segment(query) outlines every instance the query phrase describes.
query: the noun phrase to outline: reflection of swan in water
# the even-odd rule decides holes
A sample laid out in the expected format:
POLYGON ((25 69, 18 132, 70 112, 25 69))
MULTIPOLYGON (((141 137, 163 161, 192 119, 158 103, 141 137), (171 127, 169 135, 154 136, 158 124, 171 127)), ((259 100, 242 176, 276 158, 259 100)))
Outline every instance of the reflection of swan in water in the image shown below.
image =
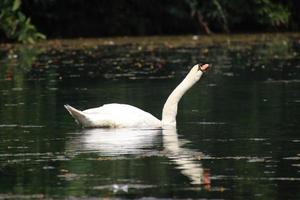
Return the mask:
POLYGON ((185 142, 182 140, 178 139, 177 130, 175 129, 166 129, 162 130, 156 129, 149 130, 145 129, 87 129, 80 133, 81 136, 70 142, 69 148, 84 152, 94 152, 98 153, 102 156, 138 155, 146 156, 148 152, 152 157, 156 153, 166 156, 172 161, 173 161, 182 174, 189 178, 192 184, 203 184, 208 185, 210 184, 209 175, 206 170, 203 169, 200 160, 200 154, 190 149, 182 147, 185 142), (158 151, 163 148, 158 148, 162 142, 164 151, 158 151))
POLYGON ((143 130, 137 129, 127 129, 86 129, 79 133, 81 135, 75 139, 71 141, 70 145, 70 149, 76 149, 82 152, 95 152, 101 155, 106 156, 114 156, 130 154, 131 155, 137 155, 141 154, 146 153, 153 150, 157 145, 161 143, 161 130, 153 129, 147 129, 143 130))
POLYGON ((178 169, 180 169, 181 173, 186 176, 190 179, 192 184, 210 184, 210 180, 208 176, 207 170, 204 170, 200 162, 198 161, 202 158, 200 154, 192 150, 182 147, 183 143, 178 137, 177 132, 178 131, 174 128, 175 129, 167 129, 163 130, 163 145, 167 153, 167 156, 176 164, 178 169))

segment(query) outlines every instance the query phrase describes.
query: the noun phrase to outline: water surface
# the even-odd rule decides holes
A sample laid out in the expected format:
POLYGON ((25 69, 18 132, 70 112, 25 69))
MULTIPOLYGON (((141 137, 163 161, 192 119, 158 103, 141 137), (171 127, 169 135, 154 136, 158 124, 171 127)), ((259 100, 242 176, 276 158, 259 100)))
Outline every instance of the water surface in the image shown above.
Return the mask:
POLYGON ((162 198, 239 199, 300 199, 300 138, 299 134, 300 102, 300 37, 296 35, 259 35, 243 38, 239 36, 203 39, 196 37, 106 39, 102 41, 52 41, 37 47, 2 45, 0 60, 0 199, 10 199, 113 198, 162 198), (110 129, 80 129, 62 106, 67 103, 81 109, 93 107, 112 102, 131 104, 150 112, 160 119, 162 106, 169 94, 184 76, 190 67, 197 62, 212 63, 212 69, 184 96, 179 106, 177 121, 177 129, 164 130, 110 129))

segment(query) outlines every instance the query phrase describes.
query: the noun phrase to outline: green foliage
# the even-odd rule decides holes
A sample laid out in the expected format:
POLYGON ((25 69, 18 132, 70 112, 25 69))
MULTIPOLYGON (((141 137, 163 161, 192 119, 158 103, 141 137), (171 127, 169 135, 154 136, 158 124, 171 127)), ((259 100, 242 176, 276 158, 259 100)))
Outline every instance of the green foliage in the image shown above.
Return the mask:
POLYGON ((189 6, 191 10, 191 13, 197 12, 201 12, 205 20, 210 27, 217 29, 221 29, 225 32, 229 32, 230 27, 235 27, 241 24, 246 24, 250 22, 254 25, 262 25, 265 27, 279 28, 288 27, 291 14, 291 12, 287 5, 282 4, 273 0, 254 0, 250 1, 246 0, 235 0, 237 1, 225 0, 222 1, 218 0, 207 1, 197 0, 186 0, 186 2, 189 6))
POLYGON ((258 17, 259 17, 258 20, 261 24, 272 26, 274 27, 287 26, 291 14, 287 7, 284 6, 278 3, 277 4, 273 2, 270 0, 256 0, 256 2, 258 10, 257 9, 258 17))
POLYGON ((36 26, 41 27, 46 34, 50 37, 90 37, 122 35, 149 35, 172 34, 187 34, 199 32, 200 30, 208 34, 212 32, 221 32, 240 31, 244 32, 255 31, 265 31, 288 30, 295 31, 300 29, 299 1, 269 0, 168 0, 162 1, 152 0, 148 1, 132 0, 123 0, 102 1, 94 0, 87 1, 69 0, 53 0, 49 1, 39 0, 28 1, 16 0, 0 0, 0 37, 10 38, 21 42, 32 43, 39 39, 45 38, 45 36, 39 33, 29 20, 21 11, 21 5, 22 10, 25 14, 29 13, 36 26))
POLYGON ((31 44, 36 42, 37 40, 47 38, 42 34, 38 32, 34 25, 32 25, 30 18, 28 18, 20 11, 21 1, 22 0, 1 0, 0 3, 0 29, 5 33, 6 37, 24 43, 29 43, 31 44))
POLYGON ((192 13, 197 13, 195 12, 201 13, 202 16, 204 20, 210 22, 210 21, 214 21, 215 24, 219 24, 216 26, 220 26, 220 28, 225 32, 229 32, 229 28, 228 25, 226 12, 224 9, 223 5, 217 0, 208 1, 194 0, 186 0, 186 3, 190 6, 191 12, 192 13))

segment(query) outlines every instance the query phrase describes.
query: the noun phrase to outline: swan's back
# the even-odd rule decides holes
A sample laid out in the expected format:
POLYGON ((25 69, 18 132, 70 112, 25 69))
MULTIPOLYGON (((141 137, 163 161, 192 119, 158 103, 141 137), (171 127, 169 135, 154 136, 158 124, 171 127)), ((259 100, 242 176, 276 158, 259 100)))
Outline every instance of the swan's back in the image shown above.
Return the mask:
POLYGON ((97 127, 120 128, 128 127, 141 128, 161 128, 161 121, 149 113, 131 105, 123 104, 111 103, 113 104, 106 104, 102 106, 95 108, 85 110, 81 112, 85 120, 81 120, 75 115, 66 107, 73 117, 80 123, 85 127, 97 127))

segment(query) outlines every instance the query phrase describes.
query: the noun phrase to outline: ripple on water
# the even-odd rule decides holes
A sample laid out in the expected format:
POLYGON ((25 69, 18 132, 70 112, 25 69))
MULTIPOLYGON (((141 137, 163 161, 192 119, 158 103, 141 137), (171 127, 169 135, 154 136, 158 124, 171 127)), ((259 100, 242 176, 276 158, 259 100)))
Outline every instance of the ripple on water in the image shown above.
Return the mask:
POLYGON ((247 140, 252 141, 265 141, 269 139, 265 138, 250 138, 247 140))
POLYGON ((0 124, 0 128, 42 128, 46 126, 40 125, 27 125, 13 124, 0 124))
POLYGON ((0 128, 11 128, 18 127, 18 125, 16 124, 0 124, 0 128))
POLYGON ((253 156, 255 157, 251 156, 226 156, 222 157, 214 156, 205 156, 201 159, 212 160, 246 160, 248 162, 266 162, 272 158, 270 157, 259 157, 253 156))
POLYGON ((224 125, 227 123, 225 122, 210 122, 204 121, 202 122, 189 122, 187 123, 192 124, 207 125, 224 125))
POLYGON ((247 177, 237 176, 223 175, 220 175, 216 176, 212 176, 211 179, 214 180, 239 180, 256 181, 292 181, 299 182, 300 180, 300 178, 296 177, 247 177))
MULTIPOLYGON (((236 142, 245 141, 260 142, 268 141, 270 139, 266 138, 206 138, 208 139, 203 139, 203 141, 212 142, 236 142)), ((268 143, 263 143, 266 144, 270 144, 268 143)))
POLYGON ((12 91, 23 91, 23 88, 12 88, 12 91))
MULTIPOLYGON (((0 161, 3 163, 10 164, 23 163, 27 162, 42 163, 46 163, 50 161, 56 162, 57 161, 68 161, 70 160, 72 156, 70 155, 64 155, 64 153, 52 153, 49 152, 47 153, 4 153, 0 154, 0 161)), ((51 169, 46 166, 45 167, 44 169, 51 169)))
POLYGON ((12 104, 4 104, 4 107, 13 107, 22 106, 25 104, 22 102, 18 103, 12 104))
POLYGON ((282 159, 289 160, 300 160, 300 157, 298 156, 295 156, 291 157, 286 157, 282 159))
POLYGON ((29 195, 21 194, 14 194, 8 193, 10 194, 0 194, 0 199, 45 199, 45 195, 43 194, 33 194, 29 195))
POLYGON ((123 192, 128 192, 129 189, 141 190, 144 189, 154 188, 158 187, 154 185, 138 184, 114 184, 110 185, 106 185, 98 186, 94 186, 93 189, 98 190, 109 190, 115 192, 115 193, 118 192, 122 191, 123 192))
MULTIPOLYGON (((102 190, 111 191, 115 193, 126 193, 133 190, 140 190, 138 191, 146 190, 155 190, 158 188, 162 189, 163 188, 168 189, 169 186, 165 185, 159 185, 141 184, 141 183, 137 181, 137 183, 132 183, 126 184, 118 183, 105 185, 95 186, 92 188, 95 190, 102 190)), ((215 187, 207 186, 207 189, 205 185, 203 186, 188 186, 184 187, 181 185, 172 185, 172 189, 176 190, 177 191, 181 190, 186 191, 199 191, 203 189, 207 190, 211 192, 223 192, 229 189, 226 189, 228 188, 213 186, 215 187)), ((132 180, 128 180, 125 182, 133 182, 132 180)), ((151 199, 157 199, 152 197, 151 197, 151 199)))

